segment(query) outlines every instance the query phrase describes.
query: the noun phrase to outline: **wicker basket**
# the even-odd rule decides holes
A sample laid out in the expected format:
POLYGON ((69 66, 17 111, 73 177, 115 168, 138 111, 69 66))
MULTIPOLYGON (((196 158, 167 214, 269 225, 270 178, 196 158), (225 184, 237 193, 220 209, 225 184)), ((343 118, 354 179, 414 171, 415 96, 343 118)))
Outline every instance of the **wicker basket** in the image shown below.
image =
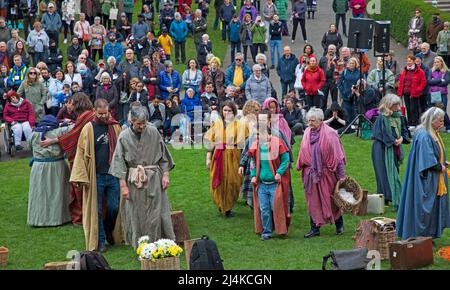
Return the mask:
POLYGON ((8 248, 4 247, 0 247, 0 266, 6 266, 8 262, 8 255, 9 251, 8 248))
POLYGON ((335 205, 345 212, 351 212, 362 202, 363 196, 363 191, 360 185, 356 182, 357 181, 348 175, 345 180, 337 183, 333 197, 335 205), (339 193, 339 190, 344 187, 347 192, 352 192, 356 202, 352 204, 342 199, 339 193))
POLYGON ((397 240, 396 230, 395 226, 390 225, 382 226, 396 221, 397 220, 383 217, 376 217, 371 219, 371 221, 375 221, 377 225, 378 235, 378 245, 377 249, 380 253, 381 259, 384 260, 389 260, 389 244, 397 240))
POLYGON ((157 258, 155 262, 148 260, 141 260, 141 270, 180 270, 180 258, 178 257, 167 257, 169 258, 158 259, 157 258))

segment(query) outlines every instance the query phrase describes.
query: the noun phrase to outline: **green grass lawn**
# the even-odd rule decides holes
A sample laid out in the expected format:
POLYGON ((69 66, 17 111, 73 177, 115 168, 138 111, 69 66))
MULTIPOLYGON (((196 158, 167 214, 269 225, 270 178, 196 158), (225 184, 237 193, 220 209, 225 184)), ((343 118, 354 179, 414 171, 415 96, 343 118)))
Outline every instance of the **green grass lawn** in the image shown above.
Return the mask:
MULTIPOLYGON (((183 210, 189 227, 191 238, 196 238, 202 235, 208 235, 217 242, 226 269, 320 269, 323 256, 331 250, 352 249, 354 244, 352 238, 359 220, 370 218, 374 216, 356 217, 346 214, 344 217, 346 230, 344 235, 339 237, 334 234, 334 226, 329 225, 322 228, 320 237, 307 240, 302 235, 309 230, 309 221, 299 172, 293 172, 293 183, 295 198, 295 205, 292 224, 287 238, 276 237, 264 242, 254 233, 253 214, 241 199, 234 208, 235 216, 231 218, 225 218, 221 216, 212 201, 209 192, 209 175, 205 165, 205 150, 171 150, 172 154, 177 166, 171 173, 171 185, 169 191, 170 202, 173 210, 183 210)), ((31 228, 26 224, 29 168, 27 159, 17 161, 0 163, 0 210, 1 214, 0 231, 0 246, 7 246, 10 251, 9 264, 5 269, 41 269, 46 262, 64 260, 69 250, 84 250, 84 237, 82 227, 69 225, 52 228, 31 228)), ((371 142, 361 140, 352 135, 342 138, 347 158, 347 174, 355 178, 363 188, 375 193, 376 185, 371 159, 371 142)), ((105 253, 105 257, 114 269, 139 269, 140 265, 136 258, 131 246, 115 246, 105 253)), ((430 269, 450 269, 450 263, 435 256, 435 263, 430 269)), ((437 249, 450 244, 450 230, 447 230, 443 238, 437 240, 437 249)), ((395 217, 394 211, 390 207, 384 216, 395 217)), ((298 138, 294 148, 297 158, 300 142, 298 138)), ((450 145, 450 135, 443 135, 446 144, 450 145)), ((389 262, 382 262, 382 267, 389 270, 389 262)), ((185 259, 182 255, 182 268, 186 269, 185 259)), ((409 146, 405 146, 405 151, 409 153, 409 146)), ((402 168, 402 179, 405 164, 402 168)))

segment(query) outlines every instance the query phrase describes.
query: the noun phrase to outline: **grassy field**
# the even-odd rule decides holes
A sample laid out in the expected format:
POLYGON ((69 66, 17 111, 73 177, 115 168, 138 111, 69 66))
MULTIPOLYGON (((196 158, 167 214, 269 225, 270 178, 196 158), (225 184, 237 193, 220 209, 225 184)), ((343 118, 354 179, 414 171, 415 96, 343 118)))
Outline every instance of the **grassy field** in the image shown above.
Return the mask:
MULTIPOLYGON (((356 217, 346 214, 344 217, 346 230, 344 235, 339 237, 334 234, 334 226, 329 225, 322 228, 320 237, 307 240, 302 235, 310 228, 300 176, 298 172, 293 172, 293 183, 295 198, 295 205, 292 224, 288 236, 284 238, 276 237, 268 241, 261 241, 253 230, 253 214, 241 199, 234 208, 235 216, 229 219, 220 216, 210 197, 209 188, 209 175, 205 165, 205 150, 177 150, 171 149, 176 165, 171 174, 171 185, 169 194, 172 210, 183 210, 187 221, 192 239, 206 234, 217 242, 226 269, 320 269, 323 256, 332 250, 353 248, 353 237, 357 222, 374 216, 356 217)), ((68 225, 52 228, 31 228, 26 224, 27 212, 28 179, 29 173, 28 160, 0 163, 0 210, 1 214, 0 231, 0 246, 7 246, 10 250, 9 264, 5 269, 41 269, 45 262, 65 260, 68 250, 84 250, 84 238, 81 226, 68 225)), ((374 192, 376 187, 371 159, 371 143, 351 136, 344 136, 343 141, 347 159, 347 174, 355 178, 367 190, 374 192)), ((114 246, 104 255, 114 269, 139 269, 140 265, 130 246, 114 246)), ((435 256, 435 264, 429 269, 450 269, 450 263, 435 256)), ((437 249, 450 244, 450 230, 447 230, 443 238, 437 240, 437 249)), ((395 217, 394 211, 390 207, 384 216, 395 217)), ((298 138, 294 148, 297 158, 300 142, 298 138)), ((450 144, 450 134, 443 137, 446 144, 450 144)), ((382 267, 389 270, 389 264, 383 261, 382 267)), ((182 255, 182 267, 186 269, 185 259, 182 255)), ((405 165, 402 165, 402 179, 405 165)), ((404 147, 409 153, 409 146, 404 147)))

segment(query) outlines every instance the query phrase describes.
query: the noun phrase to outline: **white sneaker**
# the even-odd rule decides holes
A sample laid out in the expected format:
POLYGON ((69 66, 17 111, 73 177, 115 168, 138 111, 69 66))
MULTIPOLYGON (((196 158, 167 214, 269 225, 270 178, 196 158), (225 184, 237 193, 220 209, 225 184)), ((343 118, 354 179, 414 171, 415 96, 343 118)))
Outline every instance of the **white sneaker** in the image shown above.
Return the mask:
POLYGON ((291 43, 294 43, 296 41, 292 40, 291 39, 291 43))
POLYGON ((305 43, 308 43, 308 40, 305 40, 305 43))
POLYGON ((410 130, 414 130, 415 128, 415 126, 409 126, 408 129, 410 130))
POLYGON ((67 44, 67 39, 64 39, 64 44, 67 44))
POLYGON ((356 129, 356 126, 355 125, 351 125, 351 129, 354 130, 356 129))

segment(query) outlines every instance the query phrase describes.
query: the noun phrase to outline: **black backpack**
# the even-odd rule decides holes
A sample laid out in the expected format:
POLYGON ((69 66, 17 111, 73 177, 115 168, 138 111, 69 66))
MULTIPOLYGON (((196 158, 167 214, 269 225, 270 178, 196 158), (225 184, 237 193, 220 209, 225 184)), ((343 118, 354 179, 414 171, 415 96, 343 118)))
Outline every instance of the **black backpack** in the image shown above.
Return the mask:
POLYGON ((222 262, 216 243, 212 240, 210 240, 207 236, 203 236, 201 239, 195 242, 192 248, 190 256, 190 270, 224 270, 222 262))
POLYGON ((87 251, 80 253, 80 270, 111 270, 111 268, 106 260, 100 253, 93 251, 87 251))

